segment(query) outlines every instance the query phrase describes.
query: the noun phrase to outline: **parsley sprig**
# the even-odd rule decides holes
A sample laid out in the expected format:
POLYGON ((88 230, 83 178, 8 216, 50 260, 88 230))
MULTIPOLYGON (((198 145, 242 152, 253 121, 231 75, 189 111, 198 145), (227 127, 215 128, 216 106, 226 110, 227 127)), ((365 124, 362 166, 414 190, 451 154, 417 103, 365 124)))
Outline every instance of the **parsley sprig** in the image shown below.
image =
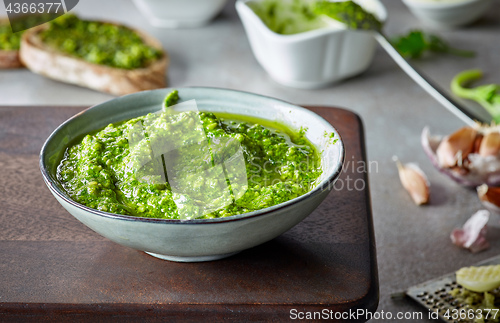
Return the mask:
POLYGON ((425 33, 419 30, 413 30, 406 35, 395 37, 392 40, 393 46, 406 58, 418 59, 422 57, 426 52, 443 53, 466 57, 472 57, 476 54, 472 51, 459 49, 450 46, 448 42, 436 35, 425 33))
POLYGON ((500 123, 500 84, 487 84, 474 87, 470 87, 470 84, 482 78, 483 72, 477 69, 465 70, 456 75, 451 82, 451 88, 454 94, 460 97, 478 102, 481 105, 491 114, 493 119, 496 123, 500 123))

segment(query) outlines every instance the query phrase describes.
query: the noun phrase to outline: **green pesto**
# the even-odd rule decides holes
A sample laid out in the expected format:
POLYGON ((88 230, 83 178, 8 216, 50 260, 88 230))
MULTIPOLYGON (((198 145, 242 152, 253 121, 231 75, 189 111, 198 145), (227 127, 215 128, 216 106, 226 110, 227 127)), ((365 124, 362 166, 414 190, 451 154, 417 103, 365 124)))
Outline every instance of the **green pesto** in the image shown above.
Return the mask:
POLYGON ((28 15, 14 19, 10 23, 6 20, 4 23, 0 23, 0 50, 19 50, 20 46, 21 37, 24 30, 40 24, 50 19, 50 14, 42 14, 40 15, 28 15), (12 30, 21 30, 17 32, 12 32, 12 30))
POLYGON ((350 29, 373 30, 380 31, 382 28, 382 22, 377 19, 374 15, 366 11, 358 4, 352 1, 333 2, 327 1, 318 1, 315 5, 314 12, 319 15, 325 15, 346 24, 350 29))
POLYGON ((177 90, 174 90, 171 92, 165 97, 164 102, 164 108, 166 108, 176 104, 179 100, 180 99, 177 90))
POLYGON ((81 141, 67 149, 57 169, 57 176, 64 189, 73 200, 92 208, 108 212, 144 217, 176 219, 187 217, 180 217, 175 193, 172 189, 171 172, 164 181, 154 170, 165 168, 165 160, 177 160, 177 176, 183 179, 180 185, 183 192, 187 192, 187 200, 184 212, 188 209, 189 218, 219 218, 254 211, 282 203, 304 194, 312 189, 321 172, 319 155, 315 148, 306 139, 303 131, 293 132, 280 125, 269 126, 266 122, 258 122, 254 119, 245 120, 245 116, 227 115, 217 115, 207 112, 182 112, 174 114, 165 109, 160 113, 143 116, 108 126, 101 130, 85 136, 81 141), (200 176, 200 170, 206 170, 208 165, 218 165, 230 159, 239 148, 244 158, 243 172, 248 185, 243 188, 225 178, 212 178, 200 176), (184 146, 175 151, 152 160, 143 168, 137 167, 144 164, 141 153, 164 139, 182 137, 184 146), (210 145, 210 151, 204 152, 198 138, 184 133, 190 133, 189 129, 198 126, 188 119, 194 115, 199 116, 200 124, 210 145), (217 181, 229 184, 231 193, 226 196, 220 196, 211 188, 221 185, 217 181), (147 135, 136 143, 132 144, 129 138, 134 138, 137 125, 143 126, 147 135), (225 205, 207 213, 199 212, 204 207, 199 200, 210 201, 215 205, 225 205), (208 158, 199 158, 200 151, 207 154, 208 158), (243 192, 238 197, 236 192, 243 192))
POLYGON ((352 1, 333 2, 321 0, 316 1, 312 0, 264 0, 262 1, 254 1, 248 2, 248 5, 271 30, 277 33, 286 35, 291 34, 296 34, 329 26, 328 17, 346 24, 348 28, 354 29, 375 30, 381 31, 382 23, 372 14, 366 11, 359 5, 352 1))
POLYGON ((271 30, 277 33, 286 35, 300 33, 328 26, 325 22, 313 12, 313 8, 310 1, 298 0, 289 0, 285 1, 273 0, 266 0, 262 1, 256 1, 248 2, 248 5, 271 30))
POLYGON ((124 26, 119 26, 114 24, 95 21, 82 20, 74 15, 66 14, 50 22, 48 29, 42 32, 40 36, 45 43, 59 51, 69 55, 78 57, 88 62, 123 69, 134 69, 147 66, 149 63, 159 58, 163 55, 162 51, 149 45, 145 44, 141 36, 134 31, 124 26))
POLYGON ((15 33, 13 33, 9 24, 5 23, 6 24, 0 24, 0 50, 19 50, 20 46, 20 41, 22 33, 21 32, 15 33))

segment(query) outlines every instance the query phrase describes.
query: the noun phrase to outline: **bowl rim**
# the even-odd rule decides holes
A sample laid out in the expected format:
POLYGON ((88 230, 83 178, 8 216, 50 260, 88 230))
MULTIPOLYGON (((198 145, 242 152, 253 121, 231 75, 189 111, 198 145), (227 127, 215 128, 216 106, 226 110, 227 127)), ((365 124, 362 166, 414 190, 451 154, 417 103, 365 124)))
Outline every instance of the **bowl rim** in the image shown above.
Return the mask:
MULTIPOLYGON (((258 0, 237 0, 235 4, 236 9, 241 19, 245 16, 252 20, 255 25, 262 33, 276 41, 287 42, 298 42, 320 37, 322 36, 340 33, 348 31, 353 32, 368 33, 372 33, 371 31, 357 30, 352 30, 348 28, 341 23, 338 25, 332 26, 328 26, 294 34, 280 34, 275 32, 268 27, 247 4, 249 2, 258 2, 258 0)), ((387 10, 381 1, 377 0, 370 0, 375 2, 379 8, 380 12, 380 17, 376 14, 378 19, 383 23, 385 23, 387 19, 387 10)))
POLYGON ((73 200, 66 195, 55 182, 49 174, 44 158, 48 144, 64 127, 89 111, 109 102, 140 94, 162 90, 174 90, 174 88, 167 88, 138 92, 110 99, 87 108, 71 117, 59 125, 49 136, 45 141, 40 151, 39 158, 39 165, 44 181, 51 192, 58 198, 76 208, 93 214, 102 217, 119 220, 182 225, 189 224, 211 224, 238 221, 245 219, 263 216, 294 205, 308 198, 321 193, 325 190, 329 190, 334 186, 333 184, 340 175, 342 171, 345 158, 345 149, 343 140, 337 129, 321 116, 310 110, 286 101, 267 96, 249 92, 224 88, 193 86, 175 88, 180 92, 184 89, 201 89, 210 91, 240 93, 245 95, 258 97, 265 100, 270 100, 282 104, 288 105, 289 108, 307 111, 331 126, 335 133, 340 152, 338 161, 333 172, 324 179, 308 192, 295 198, 282 203, 258 210, 225 217, 206 219, 172 219, 143 217, 128 215, 124 215, 97 210, 79 203, 73 200))
POLYGON ((427 10, 437 10, 454 8, 458 8, 464 6, 470 5, 477 2, 491 1, 489 0, 472 0, 450 1, 432 1, 410 0, 402 0, 407 6, 427 10))

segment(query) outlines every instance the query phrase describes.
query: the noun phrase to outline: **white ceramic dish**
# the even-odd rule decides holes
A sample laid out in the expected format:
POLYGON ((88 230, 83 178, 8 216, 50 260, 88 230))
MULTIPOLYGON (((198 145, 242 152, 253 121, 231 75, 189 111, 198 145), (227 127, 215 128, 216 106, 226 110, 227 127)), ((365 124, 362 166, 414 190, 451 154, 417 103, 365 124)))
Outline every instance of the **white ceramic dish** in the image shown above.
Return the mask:
MULTIPOLYGON (((249 2, 259 0, 238 0, 235 5, 247 34, 253 52, 257 60, 273 79, 284 85, 297 88, 314 88, 323 87, 334 82, 359 74, 366 70, 372 61, 376 46, 376 42, 371 32, 348 30, 337 24, 333 26, 290 35, 284 35, 278 34, 269 29, 248 5, 249 2)), ((375 13, 380 20, 385 21, 386 17, 386 10, 378 0, 365 0, 357 2, 375 13)))
POLYGON ((480 16, 484 14, 493 1, 491 0, 402 0, 405 4, 416 17, 429 26, 441 29, 450 29, 455 28, 469 24, 477 20, 480 16))
POLYGON ((133 0, 138 9, 147 17, 152 25, 158 27, 169 28, 198 27, 208 24, 223 8, 227 0, 133 0))
POLYGON ((322 152, 321 156, 323 172, 316 187, 309 193, 279 205, 256 211, 224 218, 187 220, 176 220, 145 218, 108 213, 89 208, 70 199, 61 187, 56 178, 56 167, 68 143, 85 134, 103 127, 110 123, 128 119, 156 111, 160 108, 164 98, 171 89, 164 89, 137 93, 114 99, 95 106, 71 118, 58 127, 45 142, 40 155, 40 167, 45 182, 54 196, 65 209, 83 223, 100 234, 120 244, 149 253, 160 258, 177 261, 207 261, 225 257, 272 239, 288 230, 308 216, 323 200, 329 193, 342 168, 344 157, 344 148, 341 139, 334 144, 325 136, 325 132, 335 133, 336 139, 340 137, 335 129, 325 120, 309 110, 278 100, 253 94, 230 90, 206 88, 184 88, 179 90, 181 100, 195 99, 200 110, 216 112, 224 112, 257 117, 271 121, 279 120, 293 129, 307 127, 306 137, 322 152))

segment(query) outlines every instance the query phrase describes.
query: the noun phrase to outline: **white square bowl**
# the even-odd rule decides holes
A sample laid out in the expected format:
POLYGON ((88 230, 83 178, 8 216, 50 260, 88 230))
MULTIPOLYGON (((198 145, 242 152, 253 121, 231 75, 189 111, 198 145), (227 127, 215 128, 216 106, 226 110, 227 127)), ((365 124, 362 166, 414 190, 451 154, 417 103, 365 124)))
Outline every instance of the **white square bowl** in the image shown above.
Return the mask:
POLYGON ((424 23, 432 27, 440 29, 451 29, 463 26, 471 23, 478 19, 488 8, 493 2, 492 0, 402 0, 412 13, 424 23))
POLYGON ((153 26, 163 28, 174 28, 199 27, 208 24, 223 8, 227 0, 133 0, 138 9, 145 15, 153 26))
MULTIPOLYGON (((318 88, 361 73, 367 69, 372 61, 376 46, 376 42, 371 32, 367 31, 355 31, 346 29, 342 26, 334 25, 301 33, 286 35, 276 33, 269 29, 250 7, 247 3, 259 0, 237 0, 236 8, 245 29, 253 52, 257 60, 264 69, 277 82, 284 85, 297 88, 318 88)), ((384 6, 377 0, 356 1, 372 9, 380 20, 384 21, 387 15, 384 6)))

